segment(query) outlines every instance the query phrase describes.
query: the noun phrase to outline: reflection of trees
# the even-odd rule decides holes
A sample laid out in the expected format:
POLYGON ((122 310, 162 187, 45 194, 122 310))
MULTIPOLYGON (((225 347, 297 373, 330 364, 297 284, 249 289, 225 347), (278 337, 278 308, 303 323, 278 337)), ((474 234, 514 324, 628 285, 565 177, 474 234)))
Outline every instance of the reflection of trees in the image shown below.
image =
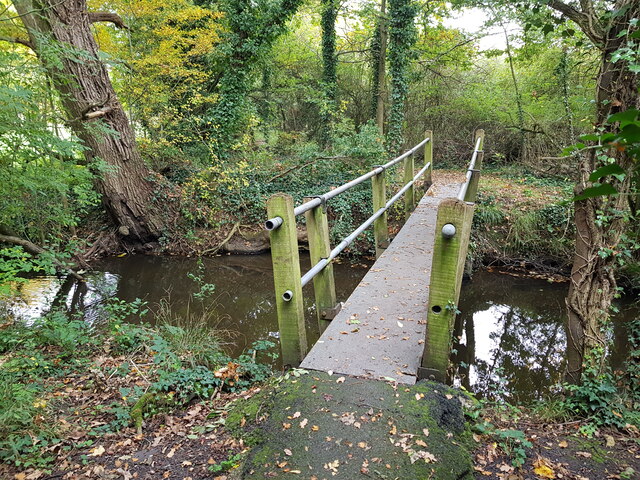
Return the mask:
POLYGON ((463 362, 463 368, 459 368, 457 374, 459 380, 466 388, 470 388, 482 396, 493 396, 496 392, 496 384, 499 379, 506 381, 508 393, 515 401, 536 398, 549 392, 551 388, 561 380, 564 359, 565 341, 562 318, 564 312, 562 300, 563 289, 528 280, 497 277, 485 273, 464 290, 460 307, 462 313, 457 320, 453 335, 461 340, 454 345, 458 352, 453 359, 454 363, 463 362))

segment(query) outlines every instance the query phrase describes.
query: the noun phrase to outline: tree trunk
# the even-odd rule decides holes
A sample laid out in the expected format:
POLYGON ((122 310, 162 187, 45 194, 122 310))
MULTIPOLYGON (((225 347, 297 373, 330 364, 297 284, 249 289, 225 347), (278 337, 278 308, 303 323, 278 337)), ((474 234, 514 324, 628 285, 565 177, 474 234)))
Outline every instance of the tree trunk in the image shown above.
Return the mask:
MULTIPOLYGON (((628 174, 624 181, 612 180, 620 196, 596 197, 576 202, 575 208, 576 234, 576 247, 567 302, 568 311, 567 334, 567 381, 578 384, 584 368, 593 367, 600 373, 604 366, 604 354, 606 350, 606 340, 603 329, 609 318, 612 300, 616 292, 615 265, 617 260, 615 251, 628 224, 620 213, 628 210, 631 172, 634 166, 633 161, 626 153, 615 150, 608 152, 628 174), (610 218, 605 221, 599 218, 599 211, 610 218), (602 255, 610 250, 610 254, 602 255)), ((602 58, 597 87, 597 125, 604 125, 609 115, 632 108, 640 108, 637 79, 623 60, 612 64, 611 56, 625 41, 624 35, 620 38, 619 33, 628 27, 630 19, 640 16, 640 5, 630 5, 625 14, 612 19, 606 30, 601 48, 602 58)), ((596 152, 592 150, 581 159, 580 166, 580 179, 575 191, 579 194, 590 185, 589 177, 592 172, 603 165, 599 159, 596 152)))
POLYGON ((162 235, 167 217, 161 205, 154 200, 155 185, 151 173, 146 167, 136 147, 134 134, 110 81, 106 67, 99 59, 97 45, 91 31, 89 14, 85 0, 13 0, 14 5, 28 32, 33 47, 59 94, 68 118, 68 125, 86 146, 85 156, 89 167, 97 173, 95 183, 96 188, 102 196, 103 204, 117 226, 121 235, 143 242, 156 239, 162 235))
POLYGON ((377 83, 374 87, 376 90, 376 123, 380 135, 384 135, 384 94, 386 83, 386 61, 387 39, 386 3, 386 0, 381 0, 379 26, 379 35, 380 49, 377 68, 377 83))

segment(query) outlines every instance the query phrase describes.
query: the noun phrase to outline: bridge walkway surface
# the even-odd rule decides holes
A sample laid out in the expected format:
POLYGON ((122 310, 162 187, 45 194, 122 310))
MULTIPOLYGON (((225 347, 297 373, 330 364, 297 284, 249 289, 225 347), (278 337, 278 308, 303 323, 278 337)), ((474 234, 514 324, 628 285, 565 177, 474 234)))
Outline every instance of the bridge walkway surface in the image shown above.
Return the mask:
POLYGON ((420 201, 413 213, 388 247, 365 276, 301 364, 301 368, 367 378, 393 380, 405 384, 414 384, 417 380, 417 373, 424 347, 431 267, 438 204, 444 199, 456 196, 460 187, 459 183, 440 184, 435 183, 420 201))

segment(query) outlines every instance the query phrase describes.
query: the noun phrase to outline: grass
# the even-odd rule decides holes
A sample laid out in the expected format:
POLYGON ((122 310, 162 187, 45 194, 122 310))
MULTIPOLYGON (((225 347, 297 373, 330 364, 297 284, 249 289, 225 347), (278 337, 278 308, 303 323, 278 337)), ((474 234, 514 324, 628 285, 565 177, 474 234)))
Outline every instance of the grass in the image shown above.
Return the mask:
POLYGON ((521 260, 537 263, 542 259, 546 263, 563 266, 568 264, 572 256, 574 230, 572 224, 573 215, 572 206, 567 200, 570 198, 571 184, 567 181, 555 179, 543 179, 533 176, 514 175, 508 168, 506 171, 492 171, 483 175, 481 180, 472 233, 476 255, 512 261, 521 260))

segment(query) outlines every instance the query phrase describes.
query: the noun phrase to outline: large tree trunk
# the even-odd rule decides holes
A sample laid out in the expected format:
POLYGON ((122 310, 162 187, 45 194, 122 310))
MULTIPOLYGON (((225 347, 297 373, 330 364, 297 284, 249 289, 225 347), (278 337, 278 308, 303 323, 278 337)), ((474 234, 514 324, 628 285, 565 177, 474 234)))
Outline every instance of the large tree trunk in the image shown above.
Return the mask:
POLYGON ((106 67, 99 59, 97 46, 90 27, 91 21, 115 21, 111 18, 105 18, 87 13, 86 0, 13 0, 14 5, 29 34, 31 44, 53 82, 68 116, 68 124, 87 147, 85 155, 89 167, 97 172, 95 183, 106 209, 118 228, 120 234, 142 242, 157 239, 163 232, 166 219, 162 206, 154 200, 155 185, 151 173, 145 166, 136 146, 133 131, 112 86, 106 67))
MULTIPOLYGON (((628 209, 630 184, 631 171, 634 167, 632 159, 624 152, 613 149, 608 153, 629 173, 623 181, 613 180, 616 189, 624 195, 592 198, 576 202, 575 215, 577 233, 575 254, 567 303, 568 310, 567 335, 567 380, 577 384, 585 367, 593 367, 598 371, 602 371, 606 346, 606 340, 603 328, 607 323, 613 298, 616 291, 615 271, 616 257, 615 250, 625 230, 628 226, 620 213, 628 209), (602 212, 610 218, 603 222, 598 213, 602 212), (603 255, 606 250, 612 250, 613 254, 603 255)), ((614 18, 603 32, 601 43, 602 60, 597 87, 597 125, 604 125, 609 115, 632 108, 640 108, 637 79, 623 60, 612 64, 611 56, 625 41, 624 36, 619 37, 620 32, 629 27, 629 20, 640 15, 640 6, 633 2, 625 14, 614 18)), ((595 151, 591 151, 582 158, 580 165, 580 179, 575 192, 580 193, 590 185, 589 178, 591 173, 602 165, 595 151)))

